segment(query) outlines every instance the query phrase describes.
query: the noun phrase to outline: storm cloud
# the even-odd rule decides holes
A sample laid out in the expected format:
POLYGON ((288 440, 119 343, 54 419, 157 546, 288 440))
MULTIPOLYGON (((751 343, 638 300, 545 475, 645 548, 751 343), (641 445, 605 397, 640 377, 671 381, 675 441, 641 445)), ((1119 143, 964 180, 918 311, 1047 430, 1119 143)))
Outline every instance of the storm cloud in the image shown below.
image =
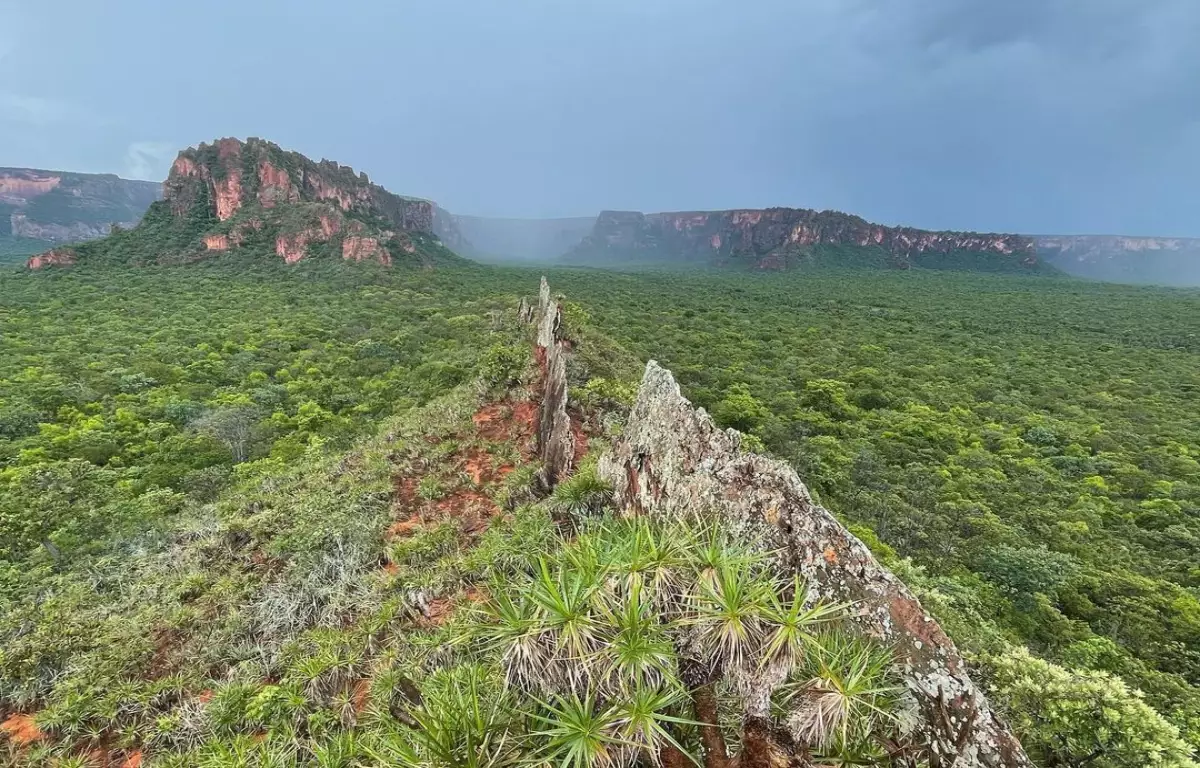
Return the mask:
POLYGON ((347 162, 396 192, 430 197, 457 213, 517 217, 586 215, 603 208, 674 210, 778 205, 841 209, 888 224, 1037 233, 1085 232, 1200 236, 1200 208, 1194 188, 1200 169, 1200 8, 1195 0, 930 0, 912 3, 859 0, 619 0, 612 2, 441 0, 437 3, 293 0, 217 1, 196 5, 133 0, 112 4, 67 0, 0 8, 0 164, 165 176, 173 148, 225 135, 266 137, 305 154, 347 162))

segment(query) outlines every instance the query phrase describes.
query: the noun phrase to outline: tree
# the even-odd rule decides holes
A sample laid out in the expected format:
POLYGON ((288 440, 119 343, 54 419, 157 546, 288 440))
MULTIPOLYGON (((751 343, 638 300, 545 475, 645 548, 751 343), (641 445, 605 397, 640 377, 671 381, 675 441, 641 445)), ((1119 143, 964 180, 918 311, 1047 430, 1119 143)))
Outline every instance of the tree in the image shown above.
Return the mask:
POLYGON ((235 464, 247 461, 259 430, 258 426, 262 415, 257 407, 245 405, 221 406, 210 411, 194 421, 191 426, 197 431, 208 435, 220 442, 229 450, 235 464))
POLYGON ((984 657, 984 667, 995 700, 1007 709, 1028 753, 1037 763, 1050 768, 1127 768, 1134 765, 1149 768, 1196 768, 1193 751, 1180 737, 1179 730, 1143 701, 1141 692, 1131 689, 1120 679, 1103 672, 1068 670, 1035 657, 1025 648, 1011 647, 1001 654, 984 657))

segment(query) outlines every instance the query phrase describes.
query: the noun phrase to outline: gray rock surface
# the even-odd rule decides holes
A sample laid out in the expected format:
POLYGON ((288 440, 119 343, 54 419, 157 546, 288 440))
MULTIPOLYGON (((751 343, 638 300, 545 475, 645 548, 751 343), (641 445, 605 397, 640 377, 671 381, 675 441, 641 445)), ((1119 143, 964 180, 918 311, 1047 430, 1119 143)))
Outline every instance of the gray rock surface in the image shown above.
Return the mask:
POLYGON ((543 276, 540 284, 538 326, 535 352, 540 371, 540 406, 537 429, 537 450, 542 461, 541 482, 547 490, 551 489, 563 478, 570 474, 574 463, 574 441, 567 406, 567 378, 566 363, 569 351, 561 335, 561 306, 551 297, 549 285, 543 276))

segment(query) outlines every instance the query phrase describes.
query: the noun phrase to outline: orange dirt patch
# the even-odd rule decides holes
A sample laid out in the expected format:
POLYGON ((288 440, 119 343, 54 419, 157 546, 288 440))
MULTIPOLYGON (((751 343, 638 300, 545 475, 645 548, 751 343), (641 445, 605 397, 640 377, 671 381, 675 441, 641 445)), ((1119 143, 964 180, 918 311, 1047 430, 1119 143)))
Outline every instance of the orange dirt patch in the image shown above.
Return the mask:
POLYGON ((451 599, 447 598, 438 598, 429 602, 425 620, 429 625, 438 626, 443 625, 453 611, 453 603, 451 599))
POLYGON ((353 705, 355 714, 361 714, 366 708, 369 702, 371 686, 370 679, 362 679, 355 683, 353 690, 353 705))
POLYGON ((473 421, 480 436, 487 440, 495 442, 515 442, 521 450, 522 455, 528 458, 533 455, 529 443, 535 434, 538 415, 538 406, 530 400, 506 401, 488 404, 479 409, 473 416, 473 421))
POLYGON ((395 492, 397 500, 402 506, 409 506, 413 504, 417 497, 417 491, 418 481, 416 477, 408 475, 396 478, 394 485, 395 492))
POLYGON ((569 424, 573 440, 573 466, 577 467, 588 451, 589 441, 588 435, 584 432, 583 427, 580 421, 577 417, 568 417, 569 424))
POLYGON ((383 566, 382 570, 389 575, 394 575, 399 572, 399 565, 390 562, 383 566))
POLYGON ((474 534, 484 529, 490 519, 499 513, 499 509, 492 499, 480 493, 472 491, 460 491, 440 500, 434 506, 439 519, 455 518, 461 521, 463 533, 474 534))
POLYGON ((385 534, 386 540, 393 540, 399 538, 406 538, 413 535, 416 531, 422 527, 421 521, 417 518, 411 518, 407 520, 396 522, 388 528, 385 534))
POLYGON ((121 764, 121 768, 140 768, 143 762, 144 756, 143 752, 140 749, 130 754, 121 764))
POLYGON ((492 478, 492 464, 491 457, 484 451, 476 449, 468 453, 465 460, 464 470, 471 478, 474 485, 479 486, 492 478))
POLYGON ((0 725, 0 731, 3 731, 12 742, 18 745, 25 745, 39 741, 45 738, 45 734, 36 724, 32 715, 24 714, 13 714, 0 725))
POLYGON ((206 703, 212 700, 214 696, 214 691, 210 689, 206 689, 198 695, 197 700, 201 703, 206 703))

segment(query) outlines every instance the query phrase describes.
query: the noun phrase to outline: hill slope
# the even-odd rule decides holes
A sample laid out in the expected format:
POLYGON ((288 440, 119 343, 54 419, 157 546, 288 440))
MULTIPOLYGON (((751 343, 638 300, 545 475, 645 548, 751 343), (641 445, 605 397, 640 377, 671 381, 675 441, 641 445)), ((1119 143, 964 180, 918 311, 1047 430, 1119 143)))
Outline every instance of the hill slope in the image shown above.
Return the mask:
POLYGON ((782 269, 811 262, 899 268, 955 268, 985 271, 1036 271, 1040 265, 1031 239, 1016 235, 929 231, 872 224, 859 217, 838 212, 783 208, 648 214, 637 212, 602 211, 590 235, 563 258, 568 263, 597 266, 637 263, 674 263, 721 266, 740 265, 763 269, 782 269))
POLYGON ((135 264, 187 262, 226 252, 260 254, 272 252, 289 264, 311 257, 339 257, 352 262, 371 261, 386 265, 402 261, 428 265, 439 259, 455 258, 434 235, 434 204, 430 201, 396 195, 371 182, 365 174, 327 160, 316 162, 264 140, 227 138, 180 152, 163 187, 163 199, 152 206, 137 229, 82 246, 56 249, 29 259, 29 268, 68 265, 85 259, 135 264))

